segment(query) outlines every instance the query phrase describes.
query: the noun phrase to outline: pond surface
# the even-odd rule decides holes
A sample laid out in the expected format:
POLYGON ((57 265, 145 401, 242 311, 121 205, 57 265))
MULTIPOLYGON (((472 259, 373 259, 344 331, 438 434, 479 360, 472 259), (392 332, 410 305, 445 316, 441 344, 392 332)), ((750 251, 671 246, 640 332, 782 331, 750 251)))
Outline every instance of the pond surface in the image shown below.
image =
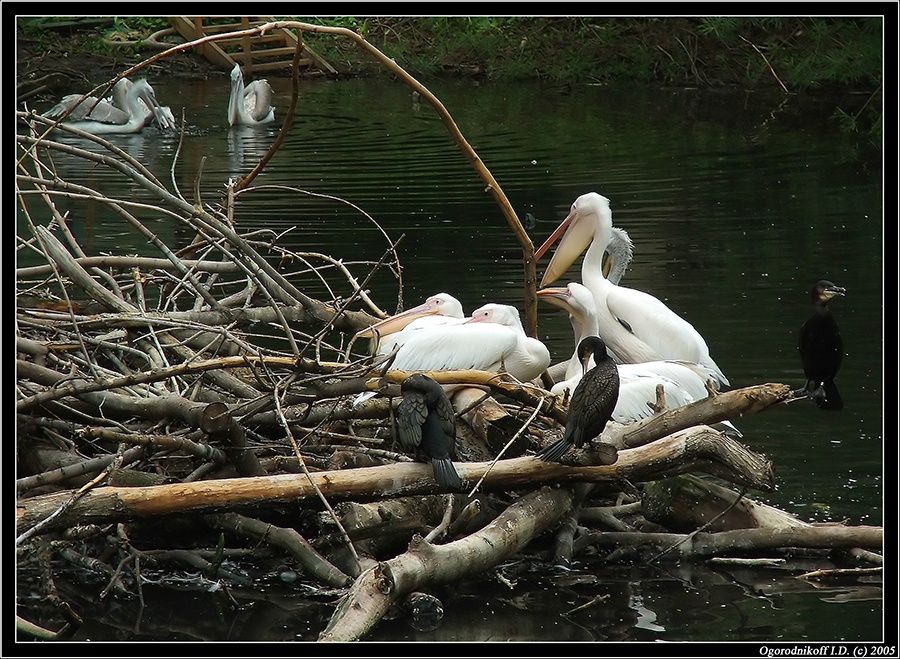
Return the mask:
MULTIPOLYGON (((736 421, 748 446, 775 461, 777 491, 750 495, 812 522, 848 520, 852 524, 884 524, 884 251, 881 153, 864 152, 835 128, 828 107, 799 98, 737 92, 428 81, 429 89, 439 97, 522 218, 536 218, 529 231, 535 246, 543 242, 582 192, 596 191, 611 199, 614 223, 630 232, 636 255, 621 284, 654 294, 696 327, 734 388, 775 381, 799 387, 803 381, 796 345, 799 326, 811 313, 809 288, 822 277, 847 288, 847 295, 832 304, 848 353, 837 380, 846 405, 840 413, 822 413, 812 404, 795 404, 736 421)), ((370 219, 333 196, 361 208, 395 241, 401 236, 402 298, 407 308, 440 290, 454 294, 469 312, 489 300, 523 306, 521 249, 497 206, 432 109, 396 80, 302 81, 297 114, 287 140, 254 184, 292 186, 318 196, 277 189, 246 194, 237 205, 238 224, 289 232, 280 242, 294 249, 333 255, 349 263, 378 261, 390 243, 370 219)), ((560 582, 520 574, 518 590, 491 581, 445 600, 445 619, 435 631, 415 631, 402 618, 379 625, 370 640, 863 641, 883 638, 882 585, 819 589, 764 570, 713 570, 701 565, 594 568, 586 561, 560 582), (560 616, 599 594, 609 600, 584 617, 560 616)), ((202 161, 201 196, 215 204, 228 178, 246 175, 274 140, 279 126, 229 129, 226 122, 227 78, 210 81, 151 80, 159 99, 179 115, 183 106, 190 129, 184 141, 150 132, 113 140, 167 180, 177 150, 174 180, 189 199, 202 161)), ((309 639, 324 627, 298 595, 281 586, 277 602, 254 613, 225 610, 206 593, 148 595, 147 607, 124 624, 105 614, 83 632, 90 639, 309 639), (208 619, 187 631, 167 622, 178 609, 208 619)), ((141 237, 96 207, 72 226, 86 252, 156 255, 141 237)), ((554 307, 539 305, 539 332, 557 362, 572 354, 569 319, 554 307)), ((372 298, 391 312, 399 298, 397 279, 383 271, 371 281, 372 298)), ((290 93, 290 80, 274 78, 277 119, 283 119, 290 93)), ((162 220, 154 228, 171 246, 187 241, 162 220)), ((94 182, 108 171, 70 172, 68 179, 94 182)), ((110 195, 130 191, 111 178, 110 195)), ((578 265, 567 276, 579 279, 578 265)))

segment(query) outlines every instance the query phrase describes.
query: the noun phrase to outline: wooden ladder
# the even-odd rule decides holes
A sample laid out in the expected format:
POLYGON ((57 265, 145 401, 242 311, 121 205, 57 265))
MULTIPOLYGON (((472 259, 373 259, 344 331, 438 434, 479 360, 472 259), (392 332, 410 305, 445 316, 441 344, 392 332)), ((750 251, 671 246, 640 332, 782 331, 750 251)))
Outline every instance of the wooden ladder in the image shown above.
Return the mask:
MULTIPOLYGON (((198 52, 219 68, 230 71, 237 62, 242 66, 245 76, 252 78, 254 73, 290 68, 299 38, 294 31, 286 29, 274 29, 264 34, 223 39, 205 43, 196 47, 198 52)), ((181 36, 190 41, 211 35, 244 30, 274 21, 272 17, 236 17, 234 22, 226 24, 204 25, 204 17, 192 17, 180 16, 167 18, 181 36)), ((301 57, 299 65, 301 69, 314 69, 329 73, 337 73, 336 69, 301 42, 301 57)))

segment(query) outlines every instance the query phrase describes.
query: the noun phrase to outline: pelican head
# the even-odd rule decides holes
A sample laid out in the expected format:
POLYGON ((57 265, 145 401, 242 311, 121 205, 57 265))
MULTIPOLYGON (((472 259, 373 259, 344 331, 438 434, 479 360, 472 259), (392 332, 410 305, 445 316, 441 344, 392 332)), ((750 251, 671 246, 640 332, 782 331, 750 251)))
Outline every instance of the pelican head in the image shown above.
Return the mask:
POLYGON ((169 108, 161 106, 155 96, 155 92, 146 79, 142 79, 132 84, 126 78, 118 82, 124 83, 120 88, 119 83, 113 89, 114 96, 125 90, 125 102, 127 103, 129 97, 133 96, 141 100, 149 112, 144 111, 145 116, 154 118, 161 129, 168 130, 177 128, 174 118, 169 108))
POLYGON ((619 227, 612 227, 610 240, 605 250, 602 268, 604 277, 614 284, 618 285, 633 257, 633 243, 625 230, 619 227))
MULTIPOLYGON (((596 305, 592 292, 584 286, 577 282, 571 282, 564 287, 549 287, 537 291, 537 297, 568 312, 572 318, 577 328, 589 327, 594 334, 597 330, 596 305)), ((579 336, 583 332, 578 332, 579 336)))
POLYGON ((541 281, 542 288, 559 279, 589 245, 596 244, 604 250, 610 241, 612 226, 611 212, 608 199, 597 193, 591 192, 579 196, 572 205, 569 213, 559 226, 535 253, 535 258, 539 259, 562 235, 560 242, 549 263, 541 281))
POLYGON ((446 293, 439 293, 428 297, 424 303, 398 314, 391 316, 356 333, 356 338, 374 338, 388 335, 401 330, 418 318, 431 315, 440 315, 455 318, 465 318, 461 303, 454 297, 446 293))
POLYGON ((525 332, 521 321, 519 312, 514 306, 494 303, 488 303, 472 312, 472 317, 464 323, 492 323, 501 325, 525 332))

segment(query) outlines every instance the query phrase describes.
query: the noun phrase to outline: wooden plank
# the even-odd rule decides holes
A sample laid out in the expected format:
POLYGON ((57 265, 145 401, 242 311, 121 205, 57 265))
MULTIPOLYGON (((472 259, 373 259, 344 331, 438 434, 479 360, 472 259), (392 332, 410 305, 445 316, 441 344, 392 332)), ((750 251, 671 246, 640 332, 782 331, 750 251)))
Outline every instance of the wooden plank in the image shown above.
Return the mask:
MULTIPOLYGON (((274 43, 284 43, 285 41, 283 35, 277 33, 269 32, 264 35, 253 37, 253 44, 274 43)), ((235 46, 240 44, 242 40, 241 36, 233 38, 228 38, 217 40, 217 43, 224 48, 235 46)))
MULTIPOLYGON (((248 75, 256 71, 290 68, 298 39, 293 30, 279 29, 268 32, 264 35, 229 38, 206 43, 197 47, 197 51, 217 67, 227 71, 234 67, 236 60, 244 66, 248 75), (270 61, 282 56, 288 59, 285 61, 270 61), (272 47, 258 47, 269 43, 272 47), (228 49, 236 49, 231 53, 228 49)), ((182 37, 190 41, 206 36, 236 31, 258 26, 273 21, 272 17, 241 17, 241 23, 231 23, 224 25, 203 25, 203 17, 168 17, 169 21, 182 37)), ((337 73, 334 68, 304 45, 300 62, 301 67, 316 67, 326 72, 337 73)))
MULTIPOLYGON (((287 61, 265 62, 254 63, 254 71, 257 73, 267 71, 290 69, 293 61, 289 60, 287 61)), ((298 66, 301 68, 313 68, 314 62, 308 59, 301 59, 298 66)))
MULTIPOLYGON (((295 51, 294 47, 289 47, 285 48, 254 49, 251 56, 255 59, 257 58, 286 57, 284 56, 292 57, 295 51)), ((233 57, 239 53, 232 53, 233 57)))

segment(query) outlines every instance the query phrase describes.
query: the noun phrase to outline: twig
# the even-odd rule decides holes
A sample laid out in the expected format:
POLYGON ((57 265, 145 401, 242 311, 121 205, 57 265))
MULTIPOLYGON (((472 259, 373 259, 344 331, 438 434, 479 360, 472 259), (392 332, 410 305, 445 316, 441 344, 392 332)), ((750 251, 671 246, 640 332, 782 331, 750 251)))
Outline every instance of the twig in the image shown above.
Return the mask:
POLYGON ((785 93, 790 93, 789 91, 777 75, 764 53, 753 43, 741 35, 739 35, 739 38, 750 45, 762 58, 771 73, 785 93))
POLYGON ((300 451, 299 446, 290 429, 290 425, 287 420, 281 407, 280 392, 276 389, 273 395, 277 413, 280 421, 294 450, 296 456, 306 478, 316 493, 317 496, 329 513, 345 541, 347 547, 354 559, 357 573, 361 570, 361 565, 360 558, 347 532, 342 525, 338 516, 333 509, 328 501, 312 478, 300 451))
POLYGON ((530 416, 514 435, 508 441, 492 461, 468 495, 470 499, 474 497, 481 484, 501 458, 505 452, 531 424, 540 411, 545 399, 541 398, 530 416))

